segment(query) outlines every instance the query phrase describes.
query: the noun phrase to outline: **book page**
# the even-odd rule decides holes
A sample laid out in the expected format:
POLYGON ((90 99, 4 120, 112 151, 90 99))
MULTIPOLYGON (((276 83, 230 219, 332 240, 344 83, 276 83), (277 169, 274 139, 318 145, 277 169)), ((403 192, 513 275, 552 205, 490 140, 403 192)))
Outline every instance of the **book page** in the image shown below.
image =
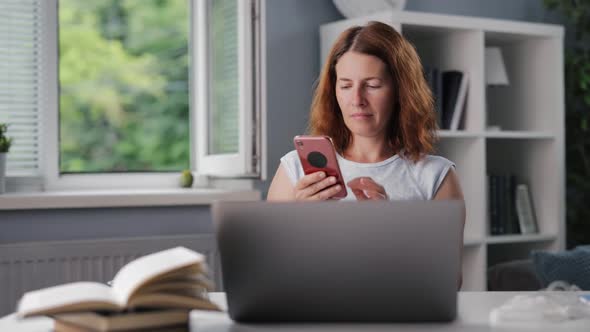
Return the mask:
POLYGON ((140 287, 144 284, 164 274, 193 265, 199 265, 205 263, 205 257, 198 253, 183 247, 177 247, 141 257, 125 265, 115 276, 113 280, 113 289, 119 303, 122 305, 126 304, 130 296, 140 287))
POLYGON ((145 289, 149 288, 155 284, 173 283, 182 282, 193 283, 201 285, 205 287, 211 291, 214 289, 214 283, 202 272, 197 272, 202 269, 196 270, 192 268, 183 268, 173 272, 160 275, 155 279, 153 279, 149 282, 143 283, 142 287, 138 292, 144 293, 145 289))
POLYGON ((114 311, 120 309, 110 287, 96 282, 77 282, 56 286, 25 293, 18 305, 17 314, 20 318, 36 315, 42 315, 83 310, 109 310, 114 311))
POLYGON ((209 290, 205 284, 199 284, 198 282, 191 280, 187 281, 173 281, 158 283, 144 287, 141 288, 141 292, 135 292, 134 296, 143 294, 154 293, 167 292, 172 291, 172 292, 180 290, 189 292, 189 290, 196 291, 200 293, 205 293, 209 290))
POLYGON ((169 279, 175 279, 179 277, 185 278, 191 275, 202 275, 206 276, 211 275, 207 264, 204 262, 197 265, 190 265, 186 267, 174 270, 170 272, 164 274, 158 277, 158 280, 169 279))
POLYGON ((220 309, 218 306, 206 298, 187 296, 186 293, 178 294, 167 293, 165 294, 144 294, 134 297, 130 300, 129 307, 134 308, 134 307, 149 308, 175 308, 211 310, 219 311, 220 309))

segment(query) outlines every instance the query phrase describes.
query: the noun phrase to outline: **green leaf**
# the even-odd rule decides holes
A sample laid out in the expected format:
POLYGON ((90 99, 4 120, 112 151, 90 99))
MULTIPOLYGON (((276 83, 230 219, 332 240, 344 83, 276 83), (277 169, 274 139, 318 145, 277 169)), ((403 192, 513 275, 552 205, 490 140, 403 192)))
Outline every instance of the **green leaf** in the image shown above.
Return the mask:
POLYGON ((557 7, 558 3, 556 0, 544 0, 544 3, 547 8, 551 10, 555 9, 557 7))

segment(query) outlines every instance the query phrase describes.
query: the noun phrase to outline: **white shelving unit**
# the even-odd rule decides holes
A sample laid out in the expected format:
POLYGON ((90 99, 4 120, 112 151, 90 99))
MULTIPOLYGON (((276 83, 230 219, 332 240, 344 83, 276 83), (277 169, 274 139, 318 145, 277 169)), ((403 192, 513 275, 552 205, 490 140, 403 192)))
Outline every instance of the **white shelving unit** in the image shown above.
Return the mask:
POLYGON ((414 44, 423 63, 435 66, 442 70, 456 69, 468 72, 470 78, 465 113, 465 128, 457 131, 440 131, 437 153, 455 162, 466 200, 467 214, 463 263, 463 290, 485 290, 487 286, 486 269, 491 265, 509 260, 527 258, 533 249, 554 250, 563 249, 565 241, 565 181, 563 41, 564 31, 562 26, 403 11, 381 13, 365 17, 338 21, 320 26, 321 61, 324 61, 337 36, 344 30, 352 26, 365 24, 370 21, 379 21, 393 26, 414 44), (514 173, 519 183, 529 184, 540 234, 491 236, 489 231, 487 173, 514 173), (510 83, 508 87, 486 88, 484 66, 485 46, 501 47, 510 83), (501 131, 487 131, 488 126, 499 126, 501 131))

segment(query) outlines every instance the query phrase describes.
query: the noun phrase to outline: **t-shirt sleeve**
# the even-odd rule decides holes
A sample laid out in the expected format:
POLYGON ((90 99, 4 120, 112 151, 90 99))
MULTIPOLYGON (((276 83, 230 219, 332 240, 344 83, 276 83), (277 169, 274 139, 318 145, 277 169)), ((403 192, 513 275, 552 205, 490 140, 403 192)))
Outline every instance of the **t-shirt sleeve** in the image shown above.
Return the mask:
POLYGON ((455 168, 455 164, 451 161, 443 157, 438 156, 428 155, 416 164, 414 169, 416 178, 426 199, 432 200, 437 192, 444 179, 451 168, 455 168))
POLYGON ((296 150, 293 150, 283 156, 280 160, 283 167, 285 169, 288 176, 294 186, 297 182, 303 175, 303 169, 296 150))

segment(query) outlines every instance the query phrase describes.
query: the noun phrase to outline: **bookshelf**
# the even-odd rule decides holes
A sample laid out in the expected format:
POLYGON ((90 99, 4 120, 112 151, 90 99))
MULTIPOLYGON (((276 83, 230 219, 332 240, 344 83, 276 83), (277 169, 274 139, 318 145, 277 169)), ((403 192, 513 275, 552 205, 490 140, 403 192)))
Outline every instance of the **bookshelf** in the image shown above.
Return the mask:
POLYGON ((370 21, 380 21, 394 27, 413 43, 423 63, 445 70, 463 70, 469 74, 469 87, 464 114, 464 127, 457 131, 439 130, 440 140, 437 147, 437 153, 455 162, 466 200, 467 216, 464 240, 463 265, 463 290, 487 290, 487 268, 494 264, 528 257, 531 250, 557 250, 565 247, 565 183, 563 41, 564 30, 561 26, 481 18, 401 11, 397 12, 385 12, 358 18, 341 20, 320 26, 320 58, 323 63, 337 35, 348 27, 365 24, 370 21), (514 174, 518 182, 528 184, 539 230, 538 234, 514 235, 490 235, 489 200, 487 175, 491 173, 514 174), (485 49, 489 46, 500 47, 510 82, 509 86, 487 87, 485 81, 485 49), (501 130, 488 130, 488 126, 496 126, 501 130))

